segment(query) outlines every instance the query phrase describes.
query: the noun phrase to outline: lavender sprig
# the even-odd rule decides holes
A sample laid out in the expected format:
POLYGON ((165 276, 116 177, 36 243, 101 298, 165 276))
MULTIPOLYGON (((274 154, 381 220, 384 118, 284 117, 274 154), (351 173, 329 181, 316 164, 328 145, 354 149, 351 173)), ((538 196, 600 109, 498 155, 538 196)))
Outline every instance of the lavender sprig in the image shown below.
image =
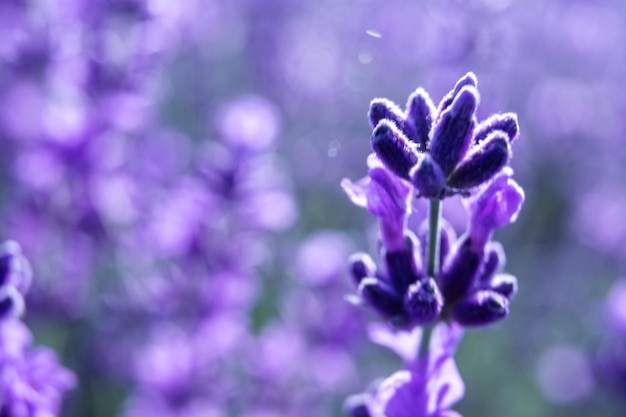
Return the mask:
MULTIPOLYGON (((502 246, 490 240, 495 230, 515 221, 524 200, 524 192, 512 178, 513 171, 506 166, 511 157, 510 145, 519 135, 516 116, 512 114, 493 115, 481 124, 477 124, 475 115, 479 101, 476 76, 468 72, 443 99, 436 110, 427 93, 421 87, 410 97, 405 111, 386 99, 373 99, 368 114, 373 130, 371 145, 374 152, 368 159, 369 175, 355 184, 344 178, 342 186, 352 201, 380 218, 382 268, 367 254, 361 253, 351 256, 350 268, 360 302, 373 308, 398 332, 421 335, 408 348, 407 370, 398 372, 381 383, 372 393, 350 398, 345 405, 351 417, 401 417, 458 415, 447 408, 463 396, 462 389, 454 401, 442 401, 455 382, 440 391, 432 388, 448 378, 463 386, 454 365, 453 350, 462 335, 461 328, 485 326, 501 320, 508 314, 510 300, 517 290, 516 277, 501 273, 505 260, 502 246), (469 218, 466 232, 457 239, 452 229, 441 216, 443 200, 454 195, 462 195, 469 218), (412 197, 430 199, 428 218, 419 230, 411 230, 407 221, 412 212, 412 197), (451 369, 439 368, 451 362, 451 369), (441 333, 458 336, 446 338, 441 333), (431 338, 434 323, 436 336, 431 338)), ((386 338, 388 347, 407 352, 406 338, 386 338)))

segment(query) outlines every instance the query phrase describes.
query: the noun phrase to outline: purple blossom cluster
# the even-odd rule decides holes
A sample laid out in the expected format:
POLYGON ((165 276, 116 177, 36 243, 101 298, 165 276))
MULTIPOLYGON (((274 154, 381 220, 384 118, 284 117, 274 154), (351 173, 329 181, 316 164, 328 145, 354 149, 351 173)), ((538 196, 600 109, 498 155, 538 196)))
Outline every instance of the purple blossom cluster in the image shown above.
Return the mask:
POLYGON ((24 311, 24 303, 23 296, 29 287, 31 279, 30 267, 18 244, 13 241, 5 241, 0 246, 0 274, 2 299, 0 303, 1 312, 0 325, 0 414, 8 416, 58 416, 63 393, 75 386, 75 375, 60 364, 53 350, 42 347, 33 347, 33 338, 27 326, 20 321, 19 317, 24 311))
POLYGON ((380 385, 373 397, 360 405, 351 404, 349 413, 354 416, 410 416, 453 415, 445 411, 454 401, 448 401, 430 386, 441 378, 461 379, 439 368, 449 359, 454 366, 453 349, 460 336, 460 328, 485 326, 501 320, 509 313, 509 301, 518 289, 516 277, 502 272, 505 261, 503 246, 491 240, 494 231, 515 221, 524 200, 524 192, 512 178, 512 170, 506 166, 511 156, 510 145, 519 135, 516 115, 496 114, 477 124, 475 114, 479 99, 476 76, 470 73, 462 77, 436 108, 427 93, 421 88, 410 96, 405 112, 387 99, 373 99, 368 116, 374 130, 370 139, 373 152, 368 159, 368 176, 356 183, 344 179, 342 186, 352 201, 380 219, 380 253, 382 268, 366 253, 357 253, 350 258, 350 272, 358 290, 356 302, 370 306, 397 331, 411 331, 418 326, 430 326, 439 322, 436 333, 459 334, 448 338, 438 335, 432 339, 430 348, 423 352, 417 347, 412 354, 419 359, 405 371, 391 377, 380 385), (440 219, 441 204, 454 194, 462 194, 468 215, 467 231, 457 238, 452 227, 440 219), (430 202, 429 218, 416 230, 411 230, 408 221, 417 198, 428 198, 430 202))
POLYGON ((600 380, 611 392, 615 394, 621 399, 626 391, 626 281, 620 279, 613 284, 608 295, 605 306, 606 329, 603 333, 604 339, 602 344, 594 360, 597 374, 600 380))
POLYGON ((256 395, 250 388, 236 384, 250 384, 253 346, 260 351, 261 340, 253 334, 249 317, 261 293, 262 279, 257 268, 273 256, 265 248, 266 233, 282 230, 292 225, 297 215, 297 208, 290 191, 290 185, 270 151, 279 133, 280 121, 272 103, 260 97, 246 95, 225 105, 218 130, 222 138, 207 141, 205 148, 192 161, 193 169, 187 175, 145 179, 156 194, 144 207, 146 214, 142 224, 126 236, 125 249, 118 256, 131 272, 122 280, 119 294, 109 302, 110 315, 118 322, 112 329, 126 342, 113 352, 104 352, 116 369, 128 369, 123 377, 133 383, 134 389, 121 414, 128 417, 150 415, 168 416, 225 415, 247 409, 240 398, 256 395), (141 339, 136 338, 128 325, 141 330, 141 339), (134 323, 127 323, 128 317, 135 317, 134 323))
POLYGON ((512 114, 494 115, 474 129, 477 99, 476 80, 472 73, 459 80, 455 88, 442 101, 436 114, 428 96, 421 88, 410 98, 406 116, 387 101, 377 100, 372 101, 369 116, 375 126, 371 141, 374 152, 368 160, 369 176, 355 184, 346 179, 342 184, 352 201, 381 219, 381 247, 384 269, 379 272, 369 254, 356 254, 351 260, 351 270, 361 298, 398 327, 433 324, 437 319, 451 319, 465 326, 487 325, 505 317, 508 312, 508 301, 516 291, 516 277, 501 273, 505 260, 501 245, 490 240, 494 231, 516 220, 524 198, 523 191, 512 178, 512 170, 504 167, 510 155, 509 142, 519 134, 516 119, 512 114), (446 197, 460 192, 466 196, 465 204, 469 217, 467 232, 457 239, 449 225, 443 223, 438 231, 431 231, 427 222, 418 230, 409 230, 406 226, 415 198, 428 197, 438 205, 446 197), (420 143, 414 135, 410 140, 397 126, 403 126, 406 131, 425 131, 420 143), (427 251, 433 238, 439 243, 438 254, 427 251), (466 171, 461 177, 472 179, 462 184, 454 181, 456 173, 466 171), (503 146, 486 146, 493 142, 503 146))

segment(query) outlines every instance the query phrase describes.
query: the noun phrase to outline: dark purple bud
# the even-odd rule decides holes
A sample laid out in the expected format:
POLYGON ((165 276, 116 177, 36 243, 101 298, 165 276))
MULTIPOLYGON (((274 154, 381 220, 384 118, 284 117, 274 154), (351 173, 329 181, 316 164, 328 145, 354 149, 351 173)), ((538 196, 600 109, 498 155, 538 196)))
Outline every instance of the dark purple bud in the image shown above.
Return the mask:
POLYGON ((452 173, 448 179, 448 185, 455 188, 462 189, 467 189, 475 187, 487 182, 497 174, 508 162, 511 156, 510 146, 506 134, 501 131, 495 131, 488 136, 483 142, 476 146, 470 154, 452 173))
POLYGON ((0 319, 4 319, 10 317, 18 317, 22 315, 25 308, 24 301, 22 296, 13 285, 7 285, 0 290, 0 319))
POLYGON ((405 247, 401 250, 385 251, 384 258, 388 276, 390 281, 399 294, 405 293, 408 287, 419 279, 422 275, 421 261, 420 256, 419 243, 415 237, 409 233, 405 238, 405 247))
POLYGON ((489 242, 486 247, 483 265, 479 275, 479 282, 485 283, 490 282, 494 275, 498 272, 502 270, 506 262, 506 258, 504 250, 502 246, 499 242, 489 242))
POLYGON ((413 184, 421 196, 428 198, 440 198, 442 195, 446 185, 446 180, 445 175, 442 170, 429 154, 423 154, 419 161, 411 170, 409 174, 411 183, 413 184))
POLYGON ((465 156, 470 146, 475 123, 475 119, 474 115, 478 104, 478 92, 474 87, 468 86, 464 86, 456 96, 448 109, 443 112, 435 127, 431 141, 430 150, 434 160, 438 163, 446 175, 450 174, 456 166, 465 156))
POLYGON ((451 304, 465 297, 473 286, 484 256, 484 252, 483 247, 476 247, 468 235, 464 235, 458 240, 453 253, 451 253, 448 260, 445 264, 440 276, 439 284, 446 304, 451 304))
POLYGON ((443 306, 443 298, 433 278, 427 278, 414 283, 409 287, 404 301, 405 305, 405 309, 411 321, 418 325, 428 325, 433 323, 440 314, 443 306))
POLYGON ((376 266, 374 262, 368 254, 364 253, 356 253, 351 255, 349 259, 350 271, 354 283, 358 286, 363 278, 376 276, 376 266))
POLYGON ((459 79, 455 85, 454 89, 444 96, 437 109, 438 117, 440 119, 442 112, 446 110, 452 103, 454 99, 460 91, 464 86, 471 86, 476 88, 478 82, 476 77, 474 73, 470 72, 459 79))
POLYGON ((418 88, 415 92, 410 95, 407 104, 407 118, 406 122, 410 125, 415 133, 415 137, 409 137, 409 139, 414 141, 419 144, 421 149, 425 150, 429 141, 429 135, 432 127, 436 109, 428 93, 423 88, 418 88))
POLYGON ((393 319, 399 316, 403 316, 404 312, 402 299, 392 287, 387 283, 376 278, 366 277, 361 282, 358 289, 359 295, 382 316, 386 318, 393 319))
POLYGON ((512 143, 519 135, 519 127, 516 113, 505 113, 503 114, 496 114, 492 115, 477 126, 474 135, 474 143, 476 144, 481 142, 486 139, 489 134, 497 130, 506 133, 509 143, 512 143))
POLYGON ((404 113, 396 104, 389 100, 384 98, 377 98, 371 101, 368 116, 372 128, 375 128, 383 120, 387 120, 394 123, 400 130, 404 124, 405 117, 404 113))
POLYGON ((515 276, 508 274, 497 274, 493 279, 490 284, 490 288, 494 291, 502 295, 510 300, 517 292, 517 280, 515 276))
POLYGON ((383 164, 392 172, 404 179, 408 179, 410 169, 418 162, 418 155, 414 145, 411 144, 403 133, 401 133, 395 125, 387 120, 382 120, 376 127, 373 132, 371 139, 371 145, 374 151, 383 164))
POLYGON ((367 404, 369 399, 369 394, 356 394, 348 397, 345 401, 343 405, 343 410, 345 415, 349 417, 371 417, 367 404))
POLYGON ((506 297, 494 291, 486 290, 481 290, 464 299, 454 306, 452 312, 452 316, 454 320, 463 326, 468 327, 476 327, 485 326, 496 322, 506 317, 508 313, 508 301, 506 297))

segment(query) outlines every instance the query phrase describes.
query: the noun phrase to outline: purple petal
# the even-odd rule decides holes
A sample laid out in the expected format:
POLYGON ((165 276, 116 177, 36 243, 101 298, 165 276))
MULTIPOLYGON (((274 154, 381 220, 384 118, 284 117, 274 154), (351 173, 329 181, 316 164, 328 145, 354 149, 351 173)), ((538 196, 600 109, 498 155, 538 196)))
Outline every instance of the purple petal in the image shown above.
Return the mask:
POLYGON ((496 229, 507 225, 515 221, 521 209, 525 196, 522 188, 511 178, 512 170, 506 167, 487 187, 482 190, 473 198, 467 201, 467 206, 469 213, 469 233, 477 244, 484 243, 489 239, 492 232, 496 229))
POLYGON ((393 351, 408 364, 416 362, 422 335, 422 328, 416 327, 410 331, 402 330, 393 330, 386 325, 381 323, 373 323, 369 325, 367 330, 369 339, 376 344, 386 347, 393 351))

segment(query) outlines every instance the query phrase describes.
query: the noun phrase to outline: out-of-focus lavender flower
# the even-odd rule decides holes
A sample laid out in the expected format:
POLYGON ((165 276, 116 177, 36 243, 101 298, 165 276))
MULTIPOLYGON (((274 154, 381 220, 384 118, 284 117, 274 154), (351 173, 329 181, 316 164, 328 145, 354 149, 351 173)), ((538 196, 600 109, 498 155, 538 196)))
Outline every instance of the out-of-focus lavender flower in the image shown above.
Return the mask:
POLYGON ((545 398, 555 404, 568 404, 583 401, 591 395, 595 387, 595 380, 590 359, 583 350, 574 346, 563 345, 550 348, 539 358, 537 373, 537 381, 545 398))
POLYGON ((0 414, 11 416, 18 415, 33 416, 37 415, 56 416, 59 411, 63 393, 75 386, 74 374, 62 367, 53 351, 46 348, 32 346, 33 338, 27 327, 17 318, 24 310, 23 295, 27 290, 31 280, 31 273, 29 265, 22 253, 19 244, 13 241, 5 241, 0 246, 0 306, 2 316, 0 322, 0 414))
POLYGON ((446 417, 460 416, 459 414, 449 409, 464 396, 465 387, 457 368, 453 356, 463 333, 459 326, 442 323, 435 328, 427 355, 420 358, 418 354, 422 330, 415 329, 410 332, 402 332, 395 333, 382 326, 371 326, 370 336, 374 342, 382 344, 397 352, 406 362, 406 369, 399 371, 382 381, 372 392, 350 398, 346 402, 347 413, 352 417, 425 417, 429 416, 446 417))
POLYGON ((234 101, 227 104, 218 115, 217 120, 219 132, 225 140, 232 143, 237 147, 248 148, 254 150, 262 150, 267 148, 273 144, 281 128, 280 114, 272 103, 262 97, 250 96, 241 97, 234 101))
MULTIPOLYGON (((123 350, 102 353, 115 367, 117 374, 133 382, 133 390, 122 411, 123 416, 161 415, 229 415, 242 412, 251 404, 284 410, 297 401, 275 404, 263 396, 277 397, 276 386, 288 387, 294 381, 283 366, 288 351, 299 361, 304 353, 296 348, 304 342, 300 334, 284 339, 281 334, 292 335, 290 326, 277 326, 274 333, 268 323, 256 338, 252 335, 250 315, 261 294, 262 281, 257 268, 274 255, 264 244, 268 232, 283 230, 293 224, 298 213, 290 188, 290 183, 271 151, 280 131, 280 116, 276 108, 266 99, 256 96, 245 96, 224 105, 215 126, 221 134, 219 140, 206 140, 193 159, 172 162, 169 176, 152 168, 147 172, 135 172, 136 182, 152 189, 151 198, 139 200, 142 213, 136 226, 123 236, 125 250, 119 254, 122 264, 128 265, 129 279, 120 282, 121 290, 108 300, 109 315, 119 324, 113 331, 128 341, 123 346, 135 345, 132 358, 123 350), (123 331, 129 314, 136 318, 133 324, 149 335, 147 342, 136 340, 132 333, 123 331), (268 387, 257 393, 253 385, 259 379, 268 387), (179 173, 178 163, 191 165, 179 173), (293 341, 292 345, 282 344, 286 340, 293 341)), ((136 151, 141 158, 142 147, 137 147, 136 151)))
POLYGON ((346 235, 335 231, 320 231, 306 240, 301 246, 298 251, 295 264, 297 277, 299 280, 317 287, 330 284, 342 273, 345 268, 345 259, 349 253, 353 245, 346 235))
POLYGON ((504 318, 508 313, 508 302, 516 291, 516 277, 500 273, 504 265, 503 249, 490 241, 493 231, 515 221, 524 200, 524 192, 511 177, 513 172, 505 166, 510 156, 509 145, 519 134, 516 116, 512 114, 495 114, 478 126, 474 120, 478 97, 476 77, 471 72, 460 79, 453 90, 443 98, 437 111, 425 91, 419 88, 410 98, 405 113, 386 99, 375 99, 370 106, 369 119, 374 131, 372 138, 373 155, 368 158, 369 176, 356 183, 344 179, 342 186, 352 201, 380 218, 383 268, 377 269, 373 260, 366 254, 355 255, 351 261, 351 270, 361 298, 397 327, 409 328, 451 318, 464 326, 472 327, 486 325, 504 318), (465 205, 469 216, 467 232, 457 239, 445 221, 438 227, 440 216, 437 211, 436 232, 431 231, 432 219, 418 230, 410 230, 407 220, 413 209, 412 197, 428 197, 438 209, 443 199, 455 193, 468 197, 465 205), (432 246, 430 240, 434 235, 437 243, 432 246), (435 248, 438 256, 431 253, 435 248))
POLYGON ((98 264, 98 258, 111 250, 113 228, 122 225, 128 226, 137 215, 135 184, 123 170, 127 155, 124 143, 130 133, 136 133, 144 127, 150 115, 148 100, 149 73, 157 67, 156 55, 146 51, 140 38, 149 26, 138 2, 124 0, 120 2, 99 1, 93 2, 24 2, 24 23, 12 54, 2 57, 7 64, 0 87, 0 128, 10 160, 11 173, 18 184, 7 212, 7 225, 28 251, 37 254, 34 266, 40 278, 33 285, 30 304, 34 312, 55 312, 54 317, 83 314, 89 294, 90 278, 98 264), (127 33, 126 41, 114 43, 117 30, 127 33))
POLYGON ((30 286, 31 282, 31 271, 29 263, 23 255, 19 244, 14 241, 5 241, 0 246, 0 318, 18 317, 24 312, 24 301, 23 297, 30 286))
POLYGON ((2 397, 0 404, 0 409, 4 415, 26 415, 30 416, 41 415, 57 416, 59 411, 63 393, 75 386, 75 378, 73 374, 59 364, 55 353, 50 349, 38 347, 31 347, 32 338, 27 328, 16 319, 0 322, 0 340, 9 341, 9 347, 3 344, 0 359, 0 393, 2 397))
POLYGON ((608 295, 605 306, 606 318, 607 324, 603 342, 594 362, 595 367, 594 370, 598 378, 599 382, 608 388, 608 390, 623 398, 623 394, 626 390, 626 282, 623 278, 614 283, 608 295))

